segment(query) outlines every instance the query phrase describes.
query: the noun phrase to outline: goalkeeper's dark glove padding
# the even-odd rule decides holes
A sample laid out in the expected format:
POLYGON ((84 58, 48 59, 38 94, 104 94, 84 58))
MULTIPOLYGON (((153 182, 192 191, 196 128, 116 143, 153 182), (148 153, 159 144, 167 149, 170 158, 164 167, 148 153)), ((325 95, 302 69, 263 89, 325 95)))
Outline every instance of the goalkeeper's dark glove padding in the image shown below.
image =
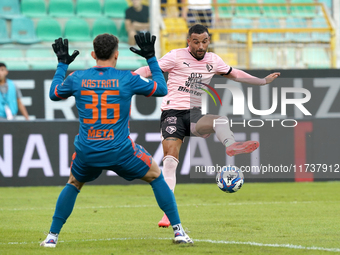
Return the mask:
POLYGON ((73 62, 75 58, 79 55, 79 51, 77 50, 75 50, 71 56, 69 55, 68 50, 68 39, 64 39, 64 43, 61 37, 60 39, 56 39, 54 44, 52 44, 52 47, 55 53, 58 58, 58 62, 64 63, 68 65, 73 62))
POLYGON ((155 50, 154 45, 156 40, 156 36, 153 35, 152 38, 149 32, 146 33, 139 33, 139 34, 134 36, 137 44, 140 48, 140 50, 137 49, 133 47, 130 47, 130 50, 135 53, 147 59, 151 58, 155 56, 155 50))

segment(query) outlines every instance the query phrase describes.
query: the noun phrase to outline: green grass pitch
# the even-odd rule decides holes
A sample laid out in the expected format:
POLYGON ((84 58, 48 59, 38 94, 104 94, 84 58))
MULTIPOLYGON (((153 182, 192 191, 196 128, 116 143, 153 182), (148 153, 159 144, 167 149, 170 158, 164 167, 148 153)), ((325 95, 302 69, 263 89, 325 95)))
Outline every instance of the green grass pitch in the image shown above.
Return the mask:
POLYGON ((183 226, 194 241, 194 246, 172 244, 173 230, 158 228, 157 224, 162 216, 149 185, 109 186, 97 186, 85 185, 79 195, 73 213, 62 230, 57 248, 46 248, 38 246, 49 229, 57 197, 63 187, 42 187, 0 188, 0 254, 329 254, 340 253, 340 221, 339 217, 340 207, 340 182, 317 182, 313 183, 245 183, 241 190, 233 194, 226 194, 219 190, 215 183, 207 184, 181 184, 176 186, 175 193, 183 226))

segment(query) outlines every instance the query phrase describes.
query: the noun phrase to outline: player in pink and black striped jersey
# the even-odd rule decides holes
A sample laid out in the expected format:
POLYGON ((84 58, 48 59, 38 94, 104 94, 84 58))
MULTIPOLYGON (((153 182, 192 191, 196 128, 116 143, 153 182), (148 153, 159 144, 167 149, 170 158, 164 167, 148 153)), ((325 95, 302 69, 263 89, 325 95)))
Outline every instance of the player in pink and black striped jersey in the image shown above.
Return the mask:
MULTIPOLYGON (((203 84, 209 84, 213 76, 216 74, 238 82, 242 82, 254 85, 264 85, 270 83, 281 74, 276 72, 261 79, 253 76, 241 70, 229 66, 217 55, 207 51, 210 40, 208 29, 202 25, 196 24, 189 29, 187 42, 189 47, 172 50, 159 60, 159 64, 162 71, 169 73, 167 83, 168 89, 168 93, 163 99, 161 107, 162 112, 161 121, 161 128, 162 142, 164 154, 163 163, 163 173, 166 181, 172 191, 174 191, 176 183, 176 169, 179 162, 179 152, 185 136, 193 135, 205 138, 209 136, 211 133, 215 133, 217 137, 226 148, 226 153, 230 156, 246 153, 250 153, 257 149, 260 144, 256 141, 236 142, 233 133, 230 129, 227 116, 209 115, 202 115, 201 110, 202 92, 201 88, 203 84), (224 123, 226 124, 212 125, 216 119, 223 119, 218 123, 224 123)), ((150 68, 146 66, 138 69, 135 72, 145 77, 151 76, 150 68)), ((159 224, 160 227, 166 227, 170 224, 165 214, 159 224)))

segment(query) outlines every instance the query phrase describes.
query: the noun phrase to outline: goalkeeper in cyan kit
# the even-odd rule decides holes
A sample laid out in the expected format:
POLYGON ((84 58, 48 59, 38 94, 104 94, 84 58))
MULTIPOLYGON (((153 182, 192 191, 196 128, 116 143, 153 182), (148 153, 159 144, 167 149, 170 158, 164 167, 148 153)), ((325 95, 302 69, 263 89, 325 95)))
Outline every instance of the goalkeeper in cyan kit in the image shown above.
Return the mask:
POLYGON ((129 71, 121 71, 115 69, 118 57, 118 40, 115 36, 107 34, 98 35, 93 42, 94 50, 91 54, 96 61, 98 65, 87 70, 73 72, 64 80, 68 66, 80 52, 76 51, 70 56, 68 52, 68 41, 60 38, 52 45, 59 62, 50 90, 50 98, 56 102, 74 95, 79 115, 80 127, 74 143, 75 147, 75 152, 72 159, 70 176, 67 184, 61 192, 57 201, 55 211, 49 233, 41 245, 45 247, 55 247, 62 227, 72 212, 77 196, 84 184, 98 178, 104 169, 114 171, 120 176, 127 180, 142 179, 151 185, 160 208, 168 215, 175 234, 174 243, 192 243, 192 241, 182 228, 174 195, 166 183, 158 166, 147 151, 141 146, 133 142, 129 136, 129 116, 132 95, 159 96, 167 95, 167 86, 155 55, 154 45, 156 37, 151 37, 149 32, 135 37, 140 50, 131 47, 132 51, 146 58, 154 79, 149 80, 139 75, 129 71))

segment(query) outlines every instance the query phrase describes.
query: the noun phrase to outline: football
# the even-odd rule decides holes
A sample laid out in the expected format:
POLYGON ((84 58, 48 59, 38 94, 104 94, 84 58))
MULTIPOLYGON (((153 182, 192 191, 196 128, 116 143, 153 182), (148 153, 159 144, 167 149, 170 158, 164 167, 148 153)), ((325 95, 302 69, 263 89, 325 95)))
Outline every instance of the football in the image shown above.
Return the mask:
POLYGON ((223 191, 227 193, 232 193, 236 192, 243 186, 244 180, 244 176, 242 172, 238 167, 234 166, 224 166, 221 170, 221 171, 217 173, 216 178, 216 182, 218 187, 223 191))

